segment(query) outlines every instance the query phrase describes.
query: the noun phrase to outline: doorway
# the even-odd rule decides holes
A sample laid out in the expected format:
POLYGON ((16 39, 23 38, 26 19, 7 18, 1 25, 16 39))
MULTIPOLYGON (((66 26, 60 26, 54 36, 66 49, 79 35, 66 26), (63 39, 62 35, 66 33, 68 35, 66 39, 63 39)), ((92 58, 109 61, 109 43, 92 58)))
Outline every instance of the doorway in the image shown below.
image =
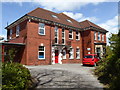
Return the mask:
POLYGON ((58 52, 59 54, 58 50, 55 50, 55 63, 58 63, 58 52))

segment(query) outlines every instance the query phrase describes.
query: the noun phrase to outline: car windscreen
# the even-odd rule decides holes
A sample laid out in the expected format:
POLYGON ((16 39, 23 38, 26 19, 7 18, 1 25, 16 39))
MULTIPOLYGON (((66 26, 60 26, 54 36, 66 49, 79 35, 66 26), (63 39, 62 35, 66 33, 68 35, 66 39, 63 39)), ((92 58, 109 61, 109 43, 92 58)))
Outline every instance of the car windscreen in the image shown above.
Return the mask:
POLYGON ((83 58, 93 58, 93 56, 92 55, 88 55, 83 58))

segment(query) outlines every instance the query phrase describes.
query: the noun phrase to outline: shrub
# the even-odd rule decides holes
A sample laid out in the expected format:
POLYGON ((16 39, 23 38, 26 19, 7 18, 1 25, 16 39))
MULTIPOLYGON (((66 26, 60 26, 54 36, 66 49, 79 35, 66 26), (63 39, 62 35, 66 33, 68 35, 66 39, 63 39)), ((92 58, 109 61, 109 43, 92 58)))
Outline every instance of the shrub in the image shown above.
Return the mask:
POLYGON ((99 65, 100 66, 96 67, 95 74, 98 75, 99 78, 101 82, 104 82, 102 83, 107 84, 110 90, 118 90, 120 87, 120 36, 116 34, 117 35, 112 35, 111 39, 110 37, 111 45, 110 44, 109 48, 107 48, 107 56, 97 63, 99 63, 99 65))
POLYGON ((29 70, 22 65, 18 63, 3 63, 2 66, 2 89, 4 90, 8 90, 6 89, 11 90, 26 90, 30 85, 31 79, 30 81, 31 77, 29 70))

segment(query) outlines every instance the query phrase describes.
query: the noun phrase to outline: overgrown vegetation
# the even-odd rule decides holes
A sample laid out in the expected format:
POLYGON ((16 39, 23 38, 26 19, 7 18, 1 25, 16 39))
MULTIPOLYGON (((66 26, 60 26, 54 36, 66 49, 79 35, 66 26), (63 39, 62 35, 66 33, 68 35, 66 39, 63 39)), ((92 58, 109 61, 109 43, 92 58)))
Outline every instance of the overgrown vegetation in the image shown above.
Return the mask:
POLYGON ((31 76, 29 70, 22 65, 18 63, 3 63, 2 66, 2 89, 5 90, 27 90, 27 87, 28 89, 31 83, 31 76))
POLYGON ((111 44, 109 45, 111 46, 107 46, 107 50, 106 57, 102 59, 102 60, 98 62, 99 64, 96 68, 95 72, 96 76, 97 74, 101 82, 108 86, 109 89, 112 90, 118 90, 120 87, 120 31, 119 34, 112 34, 112 35, 109 39, 111 44))

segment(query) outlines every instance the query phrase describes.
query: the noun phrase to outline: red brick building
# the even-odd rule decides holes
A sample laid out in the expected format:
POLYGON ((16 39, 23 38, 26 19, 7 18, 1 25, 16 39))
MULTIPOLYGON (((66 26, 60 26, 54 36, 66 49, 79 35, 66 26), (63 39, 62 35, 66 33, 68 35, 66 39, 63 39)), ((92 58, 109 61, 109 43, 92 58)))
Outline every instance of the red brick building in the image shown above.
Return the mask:
POLYGON ((56 13, 40 8, 36 8, 38 9, 33 10, 6 27, 7 31, 7 37, 8 41, 3 43, 2 42, 2 47, 3 61, 4 61, 7 54, 7 50, 12 47, 19 49, 16 54, 14 60, 23 64, 28 65, 45 65, 59 63, 59 64, 66 63, 81 63, 82 59, 85 54, 92 54, 97 53, 101 58, 105 51, 106 41, 106 30, 98 26, 87 20, 80 22, 77 21, 69 17, 63 13, 56 13))

